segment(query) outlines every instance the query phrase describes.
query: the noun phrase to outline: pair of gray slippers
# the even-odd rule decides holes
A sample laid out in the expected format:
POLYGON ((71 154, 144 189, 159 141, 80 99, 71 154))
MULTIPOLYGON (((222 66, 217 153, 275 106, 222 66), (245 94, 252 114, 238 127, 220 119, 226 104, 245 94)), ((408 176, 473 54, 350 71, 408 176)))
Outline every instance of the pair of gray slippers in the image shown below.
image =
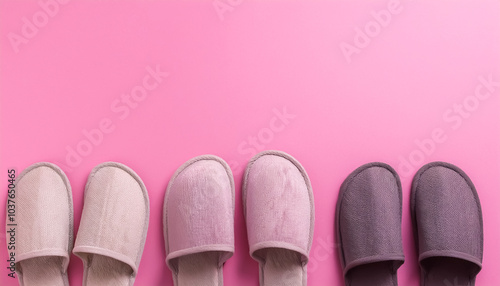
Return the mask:
MULTIPOLYGON (((481 206, 475 187, 468 176, 459 168, 451 164, 442 162, 433 162, 422 167, 416 174, 412 181, 410 207, 413 229, 421 272, 421 286, 462 285, 475 286, 475 279, 482 266, 483 246, 483 228, 481 206)), ((335 233, 346 286, 397 286, 397 270, 404 262, 401 228, 402 210, 402 189, 399 177, 394 169, 387 164, 375 162, 363 165, 350 174, 342 184, 336 208, 335 233)))

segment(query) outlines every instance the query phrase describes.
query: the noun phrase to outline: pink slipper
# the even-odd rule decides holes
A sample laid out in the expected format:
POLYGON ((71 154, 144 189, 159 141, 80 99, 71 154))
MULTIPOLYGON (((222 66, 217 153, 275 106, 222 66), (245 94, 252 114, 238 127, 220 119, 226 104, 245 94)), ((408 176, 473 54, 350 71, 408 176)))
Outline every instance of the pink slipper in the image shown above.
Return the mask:
POLYGON ((125 165, 118 163, 109 162, 98 165, 94 168, 89 176, 85 189, 84 198, 84 207, 73 253, 82 259, 84 264, 83 285, 133 285, 137 273, 143 250, 147 232, 149 219, 149 200, 145 186, 137 174, 125 165))
POLYGON ((18 226, 8 226, 14 222, 7 221, 7 232, 12 227, 16 227, 16 247, 15 251, 16 263, 16 271, 18 275, 20 285, 55 286, 68 285, 67 268, 73 243, 73 209, 71 188, 68 180, 63 171, 54 164, 44 162, 34 164, 25 169, 18 177, 15 184, 16 196, 15 201, 16 209, 15 222, 18 226))
POLYGON ((163 213, 163 222, 165 245, 167 255, 166 262, 172 272, 174 285, 223 285, 223 276, 222 269, 224 262, 234 254, 234 183, 232 173, 228 165, 221 158, 211 155, 204 155, 192 159, 183 164, 175 173, 170 181, 165 195, 163 213))
POLYGON ((243 201, 250 248, 250 255, 259 262, 260 286, 293 285, 307 285, 307 265, 313 236, 314 222, 314 203, 311 185, 308 177, 304 169, 297 160, 284 152, 276 151, 266 151, 256 155, 249 163, 246 169, 243 185, 243 201))

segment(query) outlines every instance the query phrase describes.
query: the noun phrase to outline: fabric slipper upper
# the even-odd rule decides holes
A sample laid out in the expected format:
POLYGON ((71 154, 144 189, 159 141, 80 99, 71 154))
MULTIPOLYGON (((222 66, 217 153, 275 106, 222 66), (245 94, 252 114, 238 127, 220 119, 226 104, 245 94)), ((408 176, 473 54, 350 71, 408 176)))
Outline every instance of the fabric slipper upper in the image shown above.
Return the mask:
POLYGON ((346 285, 397 285, 397 269, 404 263, 404 256, 402 244, 401 224, 402 214, 402 192, 400 180, 393 168, 386 164, 375 162, 361 166, 351 173, 342 184, 337 202, 335 222, 336 238, 339 249, 339 254, 346 285))
POLYGON ((167 255, 166 262, 173 274, 174 285, 223 285, 222 269, 224 262, 234 254, 234 183, 232 173, 227 163, 217 156, 209 155, 204 155, 189 160, 180 167, 171 178, 165 195, 163 212, 163 222, 165 245, 167 255))
POLYGON ((146 188, 140 178, 133 170, 122 164, 113 162, 108 162, 96 166, 89 175, 84 194, 84 205, 79 228, 73 252, 84 261, 84 270, 83 285, 133 285, 139 266, 147 234, 149 219, 149 200, 146 188))
POLYGON ((243 186, 243 202, 251 256, 259 262, 259 269, 260 285, 307 285, 307 267, 314 229, 314 201, 311 184, 305 171, 298 161, 288 154, 278 151, 264 151, 252 158, 245 171, 243 186))
POLYGON ((478 195, 470 178, 459 168, 451 164, 443 162, 433 162, 422 167, 415 176, 412 184, 411 199, 411 213, 415 239, 417 245, 421 270, 421 285, 431 286, 438 285, 474 285, 476 276, 482 267, 483 245, 483 228, 481 207, 478 195))
POLYGON ((68 285, 67 268, 73 243, 73 208, 71 187, 67 178, 63 171, 54 164, 44 162, 34 164, 27 168, 19 175, 15 184, 16 188, 16 199, 15 197, 16 213, 15 222, 9 221, 7 216, 7 230, 12 227, 8 224, 15 223, 17 241, 15 250, 16 258, 16 269, 21 285, 68 285))

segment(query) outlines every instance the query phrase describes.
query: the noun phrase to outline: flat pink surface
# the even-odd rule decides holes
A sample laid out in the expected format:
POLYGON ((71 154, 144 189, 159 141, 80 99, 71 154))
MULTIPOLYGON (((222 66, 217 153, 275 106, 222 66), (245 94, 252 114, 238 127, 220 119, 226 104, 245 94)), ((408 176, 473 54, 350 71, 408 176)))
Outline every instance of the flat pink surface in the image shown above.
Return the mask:
MULTIPOLYGON (((297 158, 307 170, 313 185, 316 209, 316 224, 308 272, 309 285, 344 285, 333 239, 334 209, 340 185, 346 176, 359 165, 372 161, 382 161, 394 166, 402 178, 404 196, 403 233, 406 261, 399 271, 399 285, 419 285, 419 272, 410 222, 409 197, 411 179, 418 168, 425 163, 438 160, 454 163, 466 171, 476 186, 482 203, 484 219, 484 266, 477 278, 477 285, 500 286, 500 83, 500 3, 496 1, 315 1, 217 1, 72 1, 66 4, 41 5, 34 1, 0 1, 0 25, 1 163, 2 181, 0 205, 5 205, 8 168, 15 168, 18 174, 33 162, 46 161, 57 163, 67 173, 73 189, 76 233, 83 205, 83 189, 90 170, 103 161, 117 161, 128 165, 141 176, 149 192, 151 207, 149 231, 136 285, 172 285, 171 273, 166 266, 161 223, 163 196, 170 177, 183 162, 195 156, 208 153, 218 155, 231 164, 236 182, 235 254, 224 267, 225 285, 258 285, 258 264, 249 257, 241 200, 242 172, 254 152, 266 149, 282 150, 297 158)), ((8 278, 4 227, 2 223, 0 247, 0 285, 18 285, 17 279, 8 278)), ((82 278, 82 262, 72 255, 69 271, 71 285, 80 285, 82 278)), ((40 0, 42 4, 59 2, 40 0)))

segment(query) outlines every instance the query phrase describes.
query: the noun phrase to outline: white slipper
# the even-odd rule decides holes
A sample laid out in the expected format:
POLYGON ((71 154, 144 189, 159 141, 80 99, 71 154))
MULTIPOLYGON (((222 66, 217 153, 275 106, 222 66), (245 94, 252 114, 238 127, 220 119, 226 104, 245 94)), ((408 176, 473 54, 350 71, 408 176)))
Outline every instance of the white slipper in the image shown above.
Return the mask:
POLYGON ((108 162, 96 166, 90 174, 85 188, 83 212, 73 252, 84 261, 83 285, 115 285, 120 286, 133 285, 135 280, 144 247, 149 221, 149 200, 145 186, 137 174, 125 165, 112 162, 108 162))
POLYGON ((68 179, 60 168, 51 163, 41 162, 32 165, 24 170, 17 179, 15 204, 16 208, 16 247, 15 251, 16 263, 16 271, 18 275, 20 285, 55 286, 68 285, 67 267, 73 242, 73 209, 71 189, 68 179))

